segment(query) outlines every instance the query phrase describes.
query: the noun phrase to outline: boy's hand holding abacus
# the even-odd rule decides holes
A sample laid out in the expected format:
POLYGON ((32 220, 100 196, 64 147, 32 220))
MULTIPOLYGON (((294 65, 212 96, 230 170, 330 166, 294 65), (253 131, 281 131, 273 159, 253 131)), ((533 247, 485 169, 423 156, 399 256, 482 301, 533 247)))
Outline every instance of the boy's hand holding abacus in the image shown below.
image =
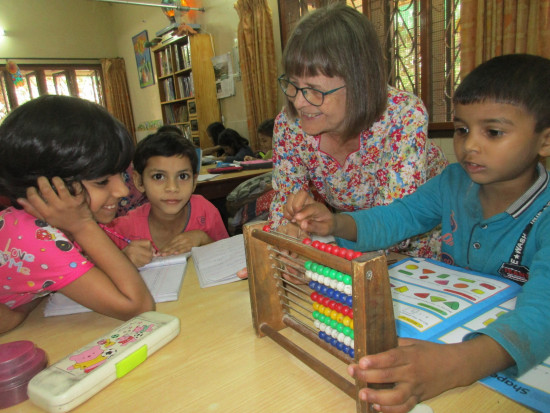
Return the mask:
POLYGON ((39 177, 37 180, 37 188, 31 187, 27 189, 27 199, 17 199, 26 212, 36 217, 45 221, 50 225, 63 230, 71 234, 75 234, 89 224, 97 225, 86 201, 86 193, 80 183, 75 183, 76 195, 72 195, 62 179, 58 177, 51 178, 51 182, 45 177, 39 177))

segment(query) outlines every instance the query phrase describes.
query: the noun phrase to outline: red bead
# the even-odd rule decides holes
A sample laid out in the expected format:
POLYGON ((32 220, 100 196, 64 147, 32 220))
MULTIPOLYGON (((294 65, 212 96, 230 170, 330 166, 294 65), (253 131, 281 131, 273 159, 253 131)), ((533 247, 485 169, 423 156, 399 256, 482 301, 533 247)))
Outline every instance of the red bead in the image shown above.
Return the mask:
POLYGON ((303 244, 307 245, 311 245, 312 243, 312 242, 311 238, 304 238, 302 241, 303 244))
POLYGON ((355 255, 354 258, 357 258, 361 256, 362 254, 363 253, 359 251, 355 251, 355 255))
POLYGON ((346 256, 348 251, 349 250, 345 248, 341 248, 338 254, 340 257, 345 258, 346 258, 346 256))
POLYGON ((310 296, 313 301, 318 301, 319 295, 317 292, 312 292, 310 296))
POLYGON ((351 308, 348 315, 352 320, 353 318, 353 311, 351 308))
POLYGON ((347 306, 343 306, 341 313, 345 316, 347 316, 349 313, 351 309, 347 306))
POLYGON ((328 307, 332 309, 333 310, 337 309, 336 308, 336 302, 332 300, 331 299, 328 303, 328 307))
POLYGON ((334 246, 331 244, 327 244, 325 248, 325 252, 330 253, 332 253, 334 246))
POLYGON ((320 300, 321 304, 325 306, 326 307, 330 306, 329 305, 330 300, 331 301, 329 297, 323 296, 324 297, 320 300))
POLYGON ((316 240, 317 241, 313 241, 311 245, 313 247, 319 249, 320 243, 321 245, 320 241, 316 240))
POLYGON ((326 251, 327 245, 326 243, 320 243, 319 247, 317 248, 322 251, 326 251))
POLYGON ((346 257, 344 257, 348 260, 351 260, 355 258, 355 256, 356 252, 352 250, 347 250, 346 255, 346 257))
POLYGON ((335 308, 335 310, 339 312, 340 313, 342 312, 343 306, 341 303, 336 303, 335 308))
POLYGON ((341 249, 340 247, 336 246, 334 246, 332 250, 332 254, 338 256, 339 252, 341 249))
POLYGON ((263 231, 268 232, 270 232, 271 227, 269 226, 271 225, 267 224, 263 226, 263 231))

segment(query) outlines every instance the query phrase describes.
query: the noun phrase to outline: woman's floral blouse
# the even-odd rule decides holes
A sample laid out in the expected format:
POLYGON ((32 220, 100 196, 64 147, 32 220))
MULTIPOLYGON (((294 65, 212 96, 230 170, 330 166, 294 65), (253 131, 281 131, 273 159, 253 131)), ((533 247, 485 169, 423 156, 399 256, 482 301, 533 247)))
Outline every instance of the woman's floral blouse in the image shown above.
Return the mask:
MULTIPOLYGON (((361 131, 359 149, 349 154, 344 165, 320 150, 320 136, 310 136, 302 132, 299 119, 289 119, 284 109, 276 119, 274 131, 274 163, 273 184, 276 194, 271 205, 270 220, 274 229, 285 222, 282 210, 287 194, 303 189, 314 193, 337 211, 353 211, 391 203, 393 199, 402 197, 413 192, 428 179, 440 173, 448 163, 440 149, 427 138, 428 115, 423 104, 415 95, 388 87, 388 103, 385 113, 369 130, 361 131)), ((423 257, 437 257, 440 247, 438 234, 431 233, 400 245, 399 251, 423 257)))

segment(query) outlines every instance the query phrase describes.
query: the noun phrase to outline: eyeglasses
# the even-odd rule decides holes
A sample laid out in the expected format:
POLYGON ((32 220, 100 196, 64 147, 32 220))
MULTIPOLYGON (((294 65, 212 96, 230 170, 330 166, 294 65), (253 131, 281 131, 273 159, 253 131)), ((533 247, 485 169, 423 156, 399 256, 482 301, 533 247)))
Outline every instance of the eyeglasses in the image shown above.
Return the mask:
POLYGON ((346 85, 324 92, 314 88, 309 87, 299 88, 287 78, 286 78, 284 73, 278 79, 279 84, 283 92, 287 97, 291 98, 295 98, 300 90, 304 98, 307 102, 314 106, 320 106, 323 104, 325 96, 329 95, 347 86, 346 85))

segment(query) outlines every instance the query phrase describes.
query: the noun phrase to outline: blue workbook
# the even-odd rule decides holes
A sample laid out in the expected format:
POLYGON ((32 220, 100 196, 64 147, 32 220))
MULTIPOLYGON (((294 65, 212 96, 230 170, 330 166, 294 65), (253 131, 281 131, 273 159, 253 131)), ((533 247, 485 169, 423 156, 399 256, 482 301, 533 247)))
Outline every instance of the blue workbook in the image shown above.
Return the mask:
MULTIPOLYGON (((521 289, 519 285, 503 278, 471 271, 427 259, 410 258, 399 262, 389 268, 397 331, 398 336, 415 338, 438 342, 451 343, 460 342, 467 333, 481 329, 515 307, 515 298, 521 289)), ((543 412, 550 412, 550 358, 517 379, 512 379, 500 373, 483 379, 481 383, 530 408, 543 412)))

